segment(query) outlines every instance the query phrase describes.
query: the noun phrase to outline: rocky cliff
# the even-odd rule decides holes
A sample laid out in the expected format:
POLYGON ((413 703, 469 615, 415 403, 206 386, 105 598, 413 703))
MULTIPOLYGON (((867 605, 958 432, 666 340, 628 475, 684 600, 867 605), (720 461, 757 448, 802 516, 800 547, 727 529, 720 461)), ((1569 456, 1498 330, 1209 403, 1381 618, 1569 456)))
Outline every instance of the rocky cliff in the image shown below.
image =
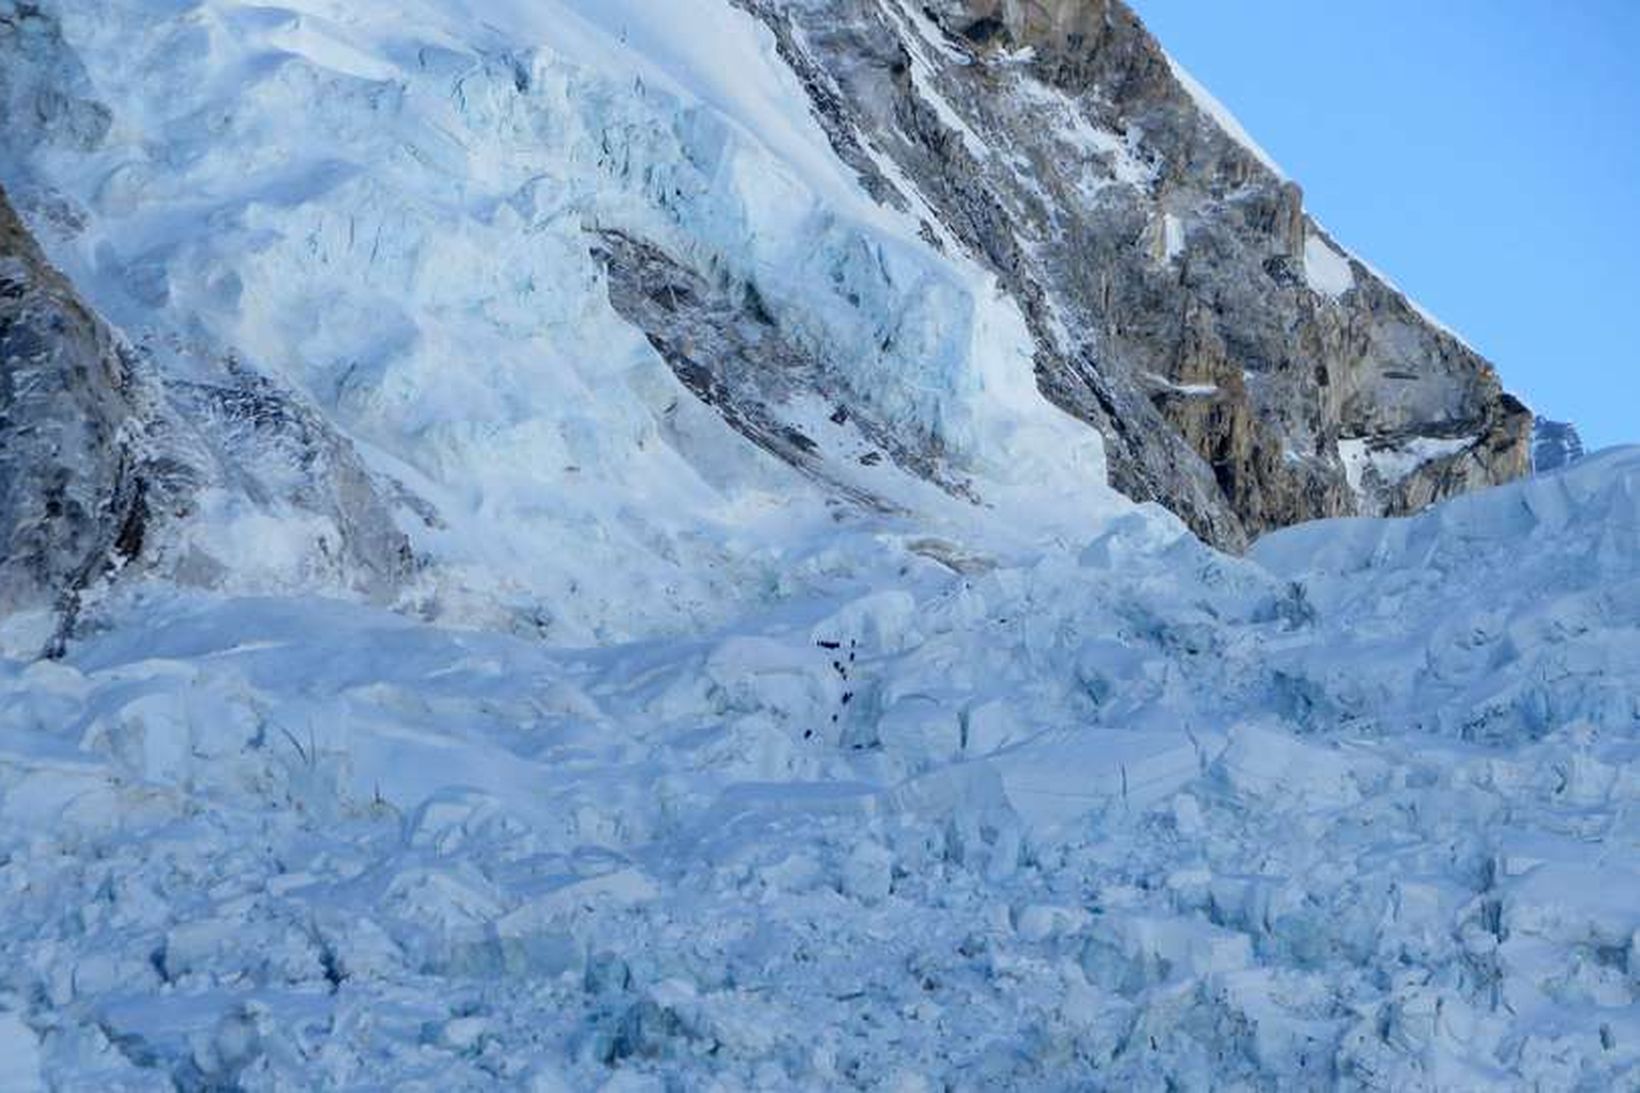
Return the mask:
POLYGON ((1446 495, 1518 477, 1527 471, 1531 415, 1501 388, 1492 366, 1335 241, 1303 211, 1302 196, 1117 0, 739 0, 769 24, 836 142, 882 200, 912 205, 994 269, 1030 319, 1041 391, 1105 435, 1113 482, 1134 497, 1160 499, 1219 545, 1235 547, 1269 529, 1325 515, 1408 513, 1446 495))
POLYGON ((248 521, 307 523, 311 538, 299 547, 296 568, 312 586, 352 587, 380 598, 409 572, 411 555, 351 450, 312 414, 246 374, 226 385, 163 380, 94 312, 43 255, 0 189, 0 623, 7 623, 6 645, 57 653, 86 600, 122 570, 156 571, 183 584, 222 586, 235 570, 255 572, 254 542, 193 534, 188 519, 225 502, 248 521))
POLYGON ((0 618, 25 613, 40 615, 40 642, 52 639, 56 613, 72 619, 78 597, 99 577, 142 552, 150 504, 137 448, 143 398, 132 377, 130 358, 45 260, 0 191, 0 618))

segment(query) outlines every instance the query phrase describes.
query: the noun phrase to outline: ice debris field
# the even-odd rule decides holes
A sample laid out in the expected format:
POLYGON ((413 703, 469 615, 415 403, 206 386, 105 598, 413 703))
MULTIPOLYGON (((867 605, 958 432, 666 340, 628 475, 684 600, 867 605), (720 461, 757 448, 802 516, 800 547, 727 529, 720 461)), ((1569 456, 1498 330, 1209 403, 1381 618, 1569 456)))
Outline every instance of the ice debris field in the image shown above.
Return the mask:
MULTIPOLYGON (((167 376, 211 381, 234 353, 320 409, 375 473, 421 499, 416 584, 373 604, 314 547, 337 533, 310 512, 252 504, 220 482, 161 552, 192 579, 127 579, 103 591, 61 659, 36 659, 30 619, 0 623, 0 1090, 1158 1089, 1636 1089, 1640 1071, 1640 449, 1622 449, 1400 520, 1324 521, 1267 536, 1243 559, 1205 548, 1170 514, 1108 490, 1098 438, 1036 396, 1023 320, 977 264, 919 239, 917 217, 872 203, 836 158, 765 37, 730 6, 575 0, 249 5, 90 1, 59 5, 63 33, 6 58, 21 85, 116 104, 104 134, 8 131, 4 168, 51 257, 167 376), (883 502, 863 513, 749 445, 685 392, 643 336, 615 314, 588 233, 630 231, 764 290, 767 307, 848 364, 840 394, 903 433, 932 436, 979 503, 850 456, 847 486, 883 502)), ((861 438, 796 400, 791 419, 840 452, 861 438)), ((1337 252, 1318 238, 1305 269, 1322 291, 1347 291, 1337 252)))
POLYGON ((1553 476, 1461 499, 1412 520, 1325 522, 1269 537, 1246 562, 1213 554, 1156 512, 1136 512, 1081 548, 966 577, 927 562, 890 587, 847 600, 793 602, 700 639, 564 653, 511 637, 439 629, 338 602, 134 594, 124 624, 77 646, 65 660, 0 667, 0 967, 8 1088, 250 1088, 729 1088, 1264 1087, 1613 1089, 1633 1086, 1640 1057, 1640 740, 1640 453, 1620 449, 1553 476))

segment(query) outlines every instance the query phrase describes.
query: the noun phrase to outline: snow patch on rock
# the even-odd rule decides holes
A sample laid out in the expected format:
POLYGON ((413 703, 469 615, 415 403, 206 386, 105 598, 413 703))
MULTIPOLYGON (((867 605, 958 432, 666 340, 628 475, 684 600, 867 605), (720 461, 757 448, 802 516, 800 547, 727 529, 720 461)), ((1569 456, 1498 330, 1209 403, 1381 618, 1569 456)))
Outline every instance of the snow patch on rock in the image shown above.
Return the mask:
POLYGON ((1355 283, 1349 259, 1335 248, 1324 238, 1313 233, 1306 233, 1304 252, 1304 269, 1306 282, 1314 291, 1335 299, 1352 289, 1355 283))

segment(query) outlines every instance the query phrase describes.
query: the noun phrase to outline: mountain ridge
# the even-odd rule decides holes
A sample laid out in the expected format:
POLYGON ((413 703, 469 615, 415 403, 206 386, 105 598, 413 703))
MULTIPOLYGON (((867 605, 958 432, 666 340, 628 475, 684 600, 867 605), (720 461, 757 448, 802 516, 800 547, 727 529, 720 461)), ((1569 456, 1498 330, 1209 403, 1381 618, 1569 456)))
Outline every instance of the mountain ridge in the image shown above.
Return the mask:
POLYGON ((890 102, 857 123, 891 152, 969 246, 989 259, 1034 324, 1040 387, 1060 407, 1098 426, 1106 438, 1114 482, 1131 496, 1164 500, 1209 540, 1233 548, 1264 529, 1326 514, 1410 512, 1457 489, 1525 474, 1528 411, 1499 388, 1492 367, 1360 263, 1344 256, 1302 209, 1301 191, 1277 172, 1220 107, 1199 100, 1130 10, 1119 4, 1076 0, 1052 4, 999 3, 746 5, 774 25, 796 24, 828 63, 808 68, 844 73, 852 86, 816 101, 890 102), (1436 461, 1411 460, 1412 474, 1352 487, 1334 441, 1366 439, 1385 449, 1425 434, 1474 437, 1462 451, 1436 461), (997 147, 1029 161, 1028 170, 973 160, 974 129, 995 135, 997 147), (1110 179, 1091 200, 1052 182, 1080 158, 1090 176, 1110 179), (1194 460, 1154 437, 1165 430, 1183 439, 1194 460), (1044 185, 1053 190, 1042 213, 1031 209, 1044 185), (850 57, 892 57, 873 66, 849 62, 850 57), (1100 274, 1093 285, 1078 272, 1084 262, 1100 274), (1019 241, 1036 240, 1028 258, 1019 241))

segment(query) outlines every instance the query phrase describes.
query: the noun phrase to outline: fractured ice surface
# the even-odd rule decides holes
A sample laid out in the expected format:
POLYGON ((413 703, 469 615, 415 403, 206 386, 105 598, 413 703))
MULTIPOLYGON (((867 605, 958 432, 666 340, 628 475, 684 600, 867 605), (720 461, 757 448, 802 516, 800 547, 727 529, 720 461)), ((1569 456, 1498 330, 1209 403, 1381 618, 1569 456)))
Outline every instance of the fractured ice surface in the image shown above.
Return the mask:
POLYGON ((1640 456, 1628 449, 1398 521, 1342 521, 1284 532, 1239 561, 1201 547, 1158 510, 1138 509, 1086 545, 964 575, 893 543, 813 596, 785 602, 698 638, 574 651, 483 632, 442 630, 358 605, 130 589, 64 661, 0 666, 3 1024, 13 1068, 115 1089, 195 1084, 582 1088, 666 1075, 689 1084, 891 1087, 923 1078, 964 1088, 1281 1084, 1359 1088, 1621 1088, 1640 1059, 1635 940, 1640 923, 1635 732, 1640 712, 1640 456))

